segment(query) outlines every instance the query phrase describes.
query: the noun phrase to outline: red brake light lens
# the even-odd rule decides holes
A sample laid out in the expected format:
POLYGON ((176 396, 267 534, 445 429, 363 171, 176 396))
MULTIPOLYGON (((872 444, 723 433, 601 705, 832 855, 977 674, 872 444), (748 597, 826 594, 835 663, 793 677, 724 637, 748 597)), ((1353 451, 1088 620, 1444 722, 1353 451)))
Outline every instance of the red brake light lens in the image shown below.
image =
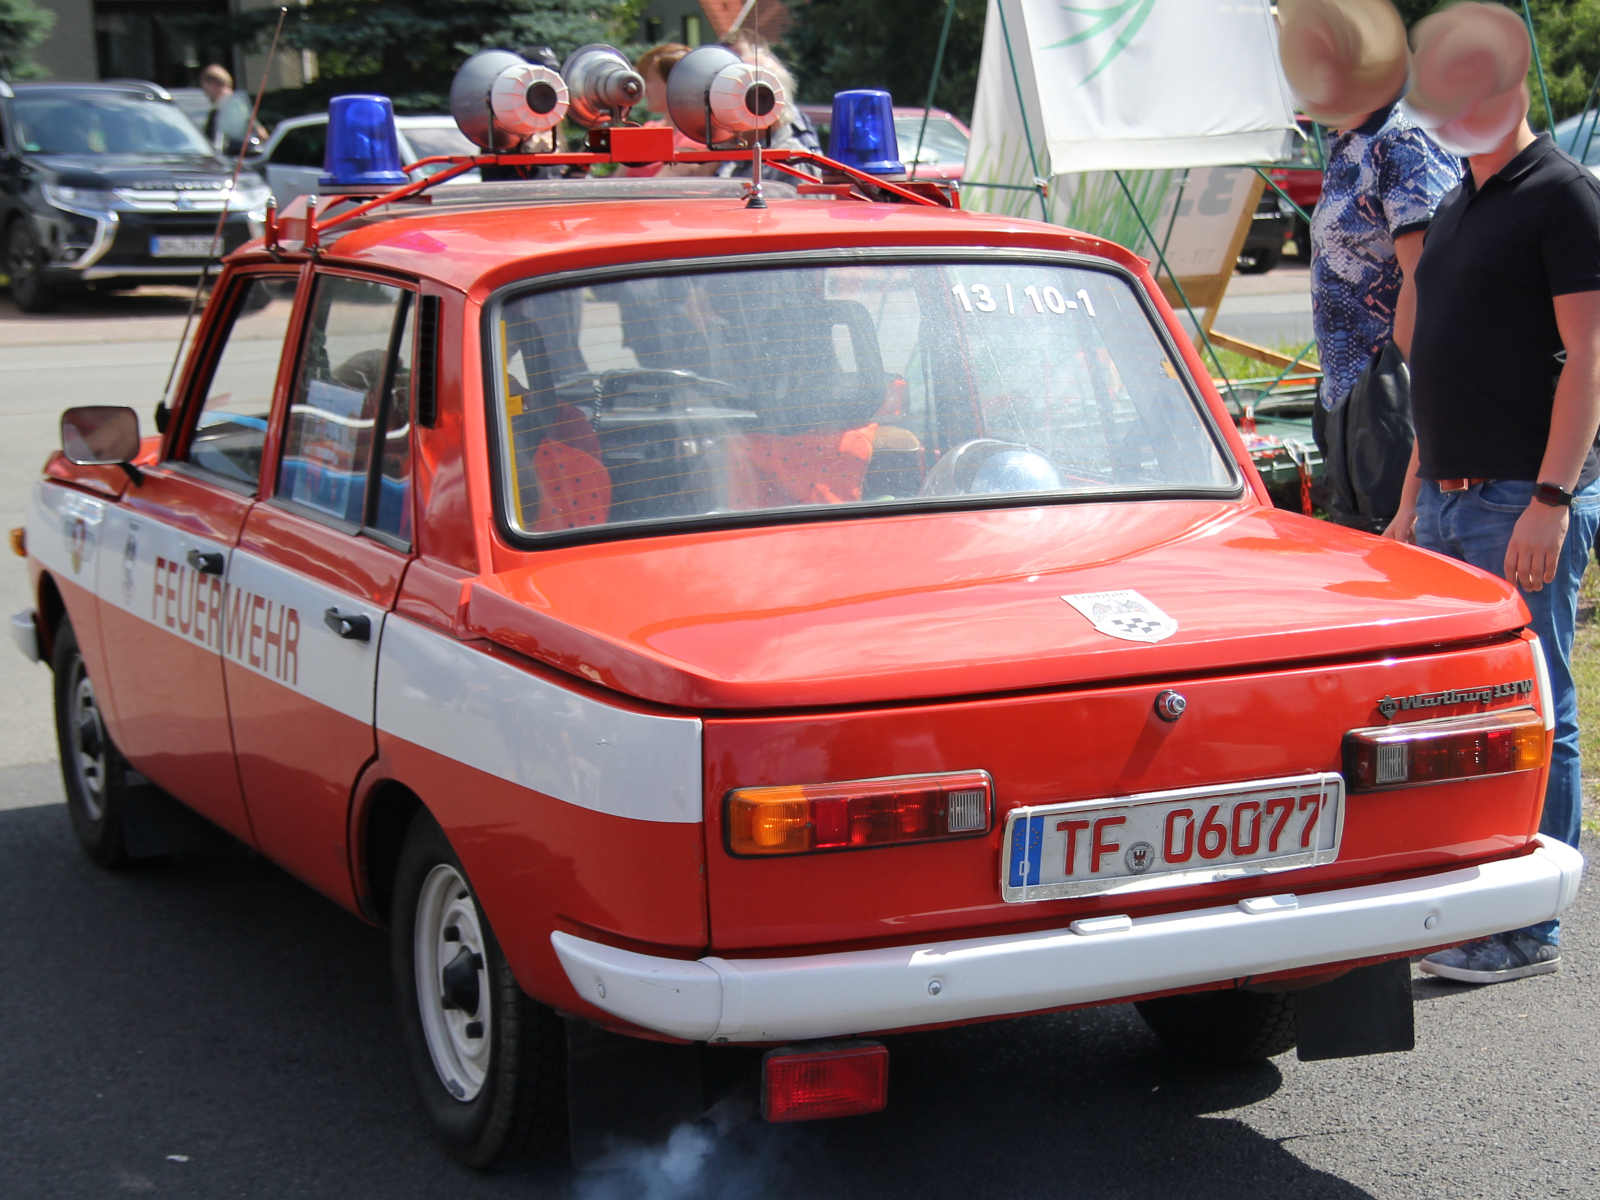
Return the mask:
POLYGON ((1351 791, 1365 791, 1539 769, 1547 764, 1548 756, 1544 719, 1532 708, 1519 708, 1474 716, 1350 731, 1345 735, 1343 749, 1345 780, 1351 791))
POLYGON ((769 1122, 798 1121, 865 1114, 885 1109, 887 1098, 888 1053, 882 1044, 868 1042, 842 1049, 795 1053, 782 1050, 770 1051, 763 1060, 762 1116, 769 1122))
POLYGON ((726 801, 726 825, 729 849, 736 855, 767 856, 922 842, 981 834, 989 831, 993 786, 986 771, 966 771, 943 774, 867 780, 829 784, 747 788, 730 791, 726 801))

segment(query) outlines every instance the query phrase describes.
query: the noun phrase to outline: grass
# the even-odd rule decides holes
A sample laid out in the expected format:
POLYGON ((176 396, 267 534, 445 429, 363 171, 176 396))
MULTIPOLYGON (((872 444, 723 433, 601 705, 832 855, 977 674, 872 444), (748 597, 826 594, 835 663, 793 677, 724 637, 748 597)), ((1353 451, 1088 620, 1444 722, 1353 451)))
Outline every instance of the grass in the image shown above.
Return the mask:
MULTIPOLYGON (((1282 369, 1245 356, 1236 352, 1217 347, 1217 355, 1228 378, 1236 382, 1259 379, 1267 382, 1279 375, 1282 369)), ((1316 347, 1312 346, 1292 372, 1296 376, 1320 369, 1316 347)), ((1269 348, 1292 358, 1301 353, 1305 343, 1292 344, 1281 340, 1269 348)), ((1215 365, 1201 346, 1201 356, 1207 367, 1215 371, 1215 365)))
POLYGON ((1600 569, 1592 562, 1580 586, 1578 623, 1572 653, 1572 666, 1578 694, 1580 738, 1585 804, 1583 826, 1590 834, 1600 834, 1600 805, 1595 801, 1600 788, 1600 622, 1596 619, 1600 608, 1600 569))

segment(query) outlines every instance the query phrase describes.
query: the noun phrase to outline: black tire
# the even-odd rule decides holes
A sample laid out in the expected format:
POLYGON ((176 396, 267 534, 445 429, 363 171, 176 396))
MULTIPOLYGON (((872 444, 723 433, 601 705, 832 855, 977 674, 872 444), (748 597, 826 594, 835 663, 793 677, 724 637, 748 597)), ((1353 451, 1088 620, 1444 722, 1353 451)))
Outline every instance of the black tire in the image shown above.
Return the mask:
POLYGON ((1265 248, 1245 251, 1239 256, 1237 266, 1241 274, 1259 274, 1268 272, 1278 266, 1282 258, 1282 249, 1279 245, 1265 248))
POLYGON ((405 1046, 425 1110, 448 1152, 465 1165, 486 1170, 517 1159, 540 1160, 557 1157, 566 1147, 565 1021, 521 990, 476 900, 461 864, 437 823, 424 810, 414 819, 405 839, 396 873, 391 922, 392 969, 405 1046), (420 948, 416 931, 437 925, 441 935, 426 940, 437 949, 420 948), (488 1038, 487 1053, 470 1035, 470 1025, 478 1025, 478 1038, 488 1038), (419 982, 418 958, 433 954, 421 969, 429 984, 419 982), (446 942, 455 947, 452 961, 444 964, 446 942), (437 909, 442 887, 445 910, 437 909), (422 993, 430 985, 437 1000, 422 993))
POLYGON ((1184 1058, 1212 1065, 1239 1065, 1267 1060, 1291 1049, 1296 1045, 1295 992, 1262 993, 1239 990, 1226 990, 1171 996, 1136 1002, 1135 1006, 1142 1018, 1169 1051, 1184 1058))
POLYGON ((56 300, 55 292, 44 279, 44 255, 27 217, 23 215, 13 220, 6 234, 6 270, 9 277, 9 288, 12 299, 22 311, 30 313, 48 312, 54 308, 56 300))
POLYGON ((130 861, 123 829, 127 810, 129 767, 106 732, 92 684, 70 620, 63 616, 55 633, 51 662, 54 673, 55 713, 60 761, 69 817, 80 843, 92 861, 107 869, 124 866, 130 861))

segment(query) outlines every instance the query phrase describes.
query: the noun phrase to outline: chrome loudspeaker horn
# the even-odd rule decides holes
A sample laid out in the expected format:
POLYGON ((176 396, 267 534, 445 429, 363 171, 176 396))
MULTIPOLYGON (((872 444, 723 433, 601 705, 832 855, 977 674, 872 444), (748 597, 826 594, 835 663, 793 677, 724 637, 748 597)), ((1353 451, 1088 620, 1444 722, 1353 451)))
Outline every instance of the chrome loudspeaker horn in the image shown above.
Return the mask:
POLYGON ((745 62, 724 47, 707 45, 690 52, 674 66, 667 80, 667 105, 673 124, 688 137, 710 146, 767 128, 778 121, 788 100, 782 85, 770 71, 745 62))
POLYGON ((484 50, 473 55, 456 73, 450 91, 450 112, 464 136, 487 151, 512 151, 530 136, 557 127, 568 112, 569 92, 560 74, 546 66, 532 63, 505 50, 484 50))
POLYGON ((561 74, 568 83, 570 98, 569 117, 584 128, 594 128, 620 119, 629 108, 643 100, 645 92, 644 81, 621 51, 605 44, 590 44, 575 50, 562 65, 561 74))

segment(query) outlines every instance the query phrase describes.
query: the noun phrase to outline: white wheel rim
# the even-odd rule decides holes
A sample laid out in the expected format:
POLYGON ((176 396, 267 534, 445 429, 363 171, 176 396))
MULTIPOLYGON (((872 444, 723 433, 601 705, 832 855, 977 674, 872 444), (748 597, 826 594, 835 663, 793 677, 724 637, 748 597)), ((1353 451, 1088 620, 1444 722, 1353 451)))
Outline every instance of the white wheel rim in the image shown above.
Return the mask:
POLYGON ((74 762, 86 813, 91 821, 102 821, 105 811, 105 792, 106 776, 105 753, 106 737, 93 688, 82 659, 74 658, 69 692, 71 707, 69 717, 74 762))
POLYGON ((481 1091, 491 1062, 491 992, 482 931, 475 903, 462 875, 451 865, 439 864, 430 871, 419 894, 414 931, 414 969, 420 1018, 433 1065, 444 1087, 457 1101, 470 1102, 481 1091))

